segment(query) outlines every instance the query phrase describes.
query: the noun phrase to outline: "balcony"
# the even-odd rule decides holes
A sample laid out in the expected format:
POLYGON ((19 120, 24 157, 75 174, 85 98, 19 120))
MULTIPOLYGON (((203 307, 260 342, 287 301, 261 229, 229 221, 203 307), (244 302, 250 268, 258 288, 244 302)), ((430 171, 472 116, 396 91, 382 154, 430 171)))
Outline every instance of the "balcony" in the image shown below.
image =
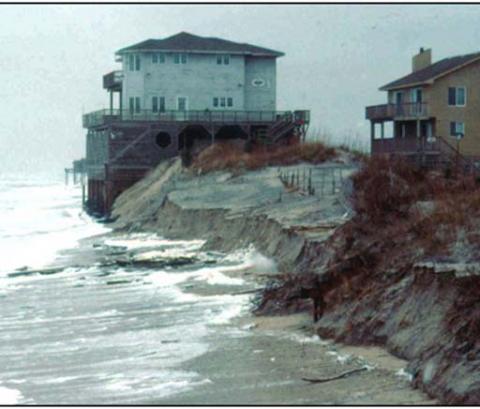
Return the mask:
POLYGON ((400 104, 385 104, 366 107, 366 119, 374 121, 395 120, 424 119, 429 118, 429 108, 427 103, 404 103, 400 104))
POLYGON ((103 76, 103 88, 112 91, 121 91, 122 87, 122 83, 123 73, 122 71, 113 71, 103 76))
POLYGON ((402 138, 376 139, 372 141, 371 148, 372 154, 415 154, 422 153, 439 154, 443 149, 444 142, 439 138, 427 138, 423 137, 421 138, 402 138))
POLYGON ((126 121, 143 122, 192 122, 196 123, 245 124, 268 124, 280 120, 294 121, 297 124, 307 124, 309 121, 309 111, 275 111, 207 111, 209 110, 173 111, 155 112, 151 110, 142 110, 139 112, 131 112, 130 110, 108 109, 104 109, 83 115, 83 127, 88 128, 126 121))

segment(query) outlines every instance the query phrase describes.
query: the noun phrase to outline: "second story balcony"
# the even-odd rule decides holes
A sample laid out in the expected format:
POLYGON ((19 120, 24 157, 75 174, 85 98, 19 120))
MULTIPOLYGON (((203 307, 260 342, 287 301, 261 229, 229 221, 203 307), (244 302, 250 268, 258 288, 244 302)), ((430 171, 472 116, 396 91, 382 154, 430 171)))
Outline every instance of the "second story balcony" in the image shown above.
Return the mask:
POLYGON ((121 91, 122 87, 122 83, 123 73, 122 71, 113 71, 103 76, 103 88, 108 90, 111 91, 121 91))
POLYGON ((375 121, 392 120, 426 119, 430 117, 428 103, 412 103, 390 104, 385 104, 366 107, 366 119, 375 121))

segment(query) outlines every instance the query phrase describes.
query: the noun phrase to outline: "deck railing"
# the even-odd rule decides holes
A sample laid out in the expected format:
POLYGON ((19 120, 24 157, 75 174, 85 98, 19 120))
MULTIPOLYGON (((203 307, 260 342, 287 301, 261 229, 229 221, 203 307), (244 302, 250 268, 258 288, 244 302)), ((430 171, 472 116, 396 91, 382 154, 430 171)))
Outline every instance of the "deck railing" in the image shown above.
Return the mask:
POLYGON ((428 156, 434 159, 434 165, 452 167, 464 173, 469 173, 476 177, 480 176, 480 167, 476 165, 472 158, 463 155, 459 150, 454 141, 449 141, 443 137, 438 136, 431 138, 421 137, 423 138, 397 138, 374 140, 372 141, 371 150, 372 154, 389 154, 404 155, 413 158, 424 158, 428 156))
POLYGON ((443 145, 442 141, 438 138, 395 138, 372 140, 371 150, 373 154, 390 154, 401 153, 405 154, 428 153, 439 153, 442 151, 443 145))
POLYGON ((155 112, 151 110, 142 110, 135 112, 129 110, 109 109, 104 109, 83 115, 83 126, 87 128, 120 121, 144 121, 167 122, 187 121, 194 122, 236 123, 269 123, 281 120, 285 120, 292 121, 297 118, 297 114, 291 111, 211 111, 207 110, 171 111, 155 112))
POLYGON ((366 107, 366 118, 372 120, 390 119, 415 118, 421 118, 428 117, 429 114, 428 103, 403 103, 401 104, 385 104, 366 107))

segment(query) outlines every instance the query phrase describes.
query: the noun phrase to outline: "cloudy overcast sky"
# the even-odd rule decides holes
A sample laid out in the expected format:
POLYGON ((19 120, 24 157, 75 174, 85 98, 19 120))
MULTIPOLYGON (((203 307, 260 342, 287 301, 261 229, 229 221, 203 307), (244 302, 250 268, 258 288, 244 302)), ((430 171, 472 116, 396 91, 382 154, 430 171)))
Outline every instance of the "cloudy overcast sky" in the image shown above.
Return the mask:
POLYGON ((354 135, 368 141, 368 123, 364 118, 364 106, 384 102, 385 97, 377 88, 383 84, 408 73, 411 68, 411 58, 421 46, 433 49, 433 61, 450 56, 480 51, 480 6, 476 5, 335 5, 255 5, 114 5, 65 5, 19 6, 0 5, 0 113, 0 144, 1 152, 0 171, 63 169, 71 160, 84 156, 85 132, 81 125, 81 114, 108 106, 108 94, 102 88, 102 75, 118 67, 114 60, 114 52, 120 48, 150 38, 161 38, 185 31, 204 36, 214 36, 240 42, 246 42, 282 51, 287 55, 278 60, 278 109, 310 109, 312 113, 312 128, 327 133, 340 142, 354 135))

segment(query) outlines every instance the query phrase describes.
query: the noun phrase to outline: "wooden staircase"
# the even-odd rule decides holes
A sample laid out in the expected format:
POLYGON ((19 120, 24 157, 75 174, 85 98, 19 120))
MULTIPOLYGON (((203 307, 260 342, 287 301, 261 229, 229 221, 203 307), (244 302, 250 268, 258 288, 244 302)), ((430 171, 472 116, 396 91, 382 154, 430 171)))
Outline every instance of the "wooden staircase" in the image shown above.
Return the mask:
POLYGON ((410 158, 417 166, 429 169, 439 169, 447 171, 448 170, 465 175, 470 174, 474 176, 480 176, 480 169, 476 167, 472 160, 461 154, 457 147, 454 146, 440 136, 436 137, 437 145, 437 149, 433 151, 420 150, 414 157, 410 158))
POLYGON ((273 143, 277 143, 281 138, 293 132, 296 127, 295 122, 291 118, 285 119, 287 118, 281 118, 274 123, 268 130, 267 134, 267 138, 273 143))

